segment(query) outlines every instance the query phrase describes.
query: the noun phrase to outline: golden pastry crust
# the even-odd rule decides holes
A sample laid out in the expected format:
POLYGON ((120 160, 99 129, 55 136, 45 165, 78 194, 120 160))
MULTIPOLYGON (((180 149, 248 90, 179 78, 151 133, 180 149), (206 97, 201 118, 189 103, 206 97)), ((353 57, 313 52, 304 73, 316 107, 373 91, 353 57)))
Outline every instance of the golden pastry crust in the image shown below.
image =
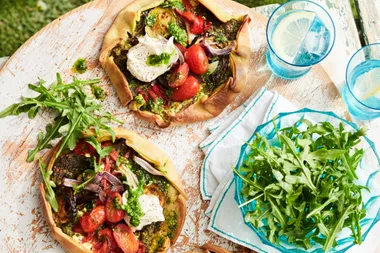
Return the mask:
MULTIPOLYGON (((136 113, 138 117, 154 123, 161 127, 166 127, 170 125, 191 123, 206 120, 215 117, 221 113, 227 105, 231 103, 242 89, 246 83, 246 79, 251 53, 249 35, 249 27, 250 17, 246 14, 243 18, 243 22, 238 32, 236 41, 237 45, 230 55, 230 65, 232 69, 233 76, 224 84, 222 84, 206 99, 198 101, 191 105, 181 110, 178 114, 171 116, 169 120, 165 120, 159 115, 150 112, 137 110, 136 113)), ((162 4, 163 0, 149 1, 151 0, 136 0, 120 12, 105 37, 100 56, 100 63, 109 77, 117 92, 120 100, 123 105, 127 105, 133 98, 127 79, 116 64, 111 53, 114 47, 118 45, 125 37, 128 32, 132 34, 142 11, 153 8, 162 4)), ((225 12, 212 0, 199 0, 197 1, 213 13, 221 22, 228 22, 232 17, 225 12)))
MULTIPOLYGON (((114 130, 116 138, 124 138, 126 141, 126 145, 133 149, 143 158, 154 165, 157 169, 161 171, 168 180, 175 188, 179 192, 175 202, 177 215, 177 227, 172 239, 163 245, 163 249, 159 252, 166 252, 176 241, 182 230, 186 215, 186 202, 187 196, 184 191, 180 178, 173 164, 166 155, 158 148, 134 132, 124 129, 118 128, 114 130)), ((66 234, 55 223, 51 206, 46 199, 45 188, 43 182, 40 185, 40 190, 42 197, 42 209, 46 220, 51 230, 52 235, 68 252, 83 253, 91 253, 92 251, 88 249, 82 244, 66 234)), ((47 167, 47 171, 52 170, 53 167, 56 160, 55 156, 57 155, 59 144, 50 153, 48 159, 50 159, 47 167)), ((105 131, 102 131, 97 141, 102 142, 107 141, 112 139, 112 135, 105 131)))

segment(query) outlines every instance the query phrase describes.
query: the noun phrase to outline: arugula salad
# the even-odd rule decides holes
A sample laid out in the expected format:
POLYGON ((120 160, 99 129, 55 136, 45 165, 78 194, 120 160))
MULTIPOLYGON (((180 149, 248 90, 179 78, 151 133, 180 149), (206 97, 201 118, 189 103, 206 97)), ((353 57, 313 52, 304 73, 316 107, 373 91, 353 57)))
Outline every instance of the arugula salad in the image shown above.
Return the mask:
POLYGON ((354 244, 362 244, 362 235, 360 221, 366 214, 362 197, 362 191, 369 191, 368 187, 356 184, 357 174, 357 168, 364 154, 364 150, 359 148, 360 138, 366 134, 366 129, 360 129, 355 132, 346 131, 342 124, 335 128, 329 121, 315 124, 303 118, 290 127, 275 130, 275 138, 271 139, 256 133, 256 137, 249 145, 251 150, 243 164, 240 168, 234 169, 236 175, 242 179, 243 183, 241 193, 246 203, 241 203, 240 208, 249 205, 253 206, 245 216, 245 221, 253 225, 259 233, 263 233, 270 242, 277 244, 286 241, 291 244, 307 249, 311 248, 315 244, 320 244, 326 252, 337 245, 337 235, 344 228, 350 228, 354 244))

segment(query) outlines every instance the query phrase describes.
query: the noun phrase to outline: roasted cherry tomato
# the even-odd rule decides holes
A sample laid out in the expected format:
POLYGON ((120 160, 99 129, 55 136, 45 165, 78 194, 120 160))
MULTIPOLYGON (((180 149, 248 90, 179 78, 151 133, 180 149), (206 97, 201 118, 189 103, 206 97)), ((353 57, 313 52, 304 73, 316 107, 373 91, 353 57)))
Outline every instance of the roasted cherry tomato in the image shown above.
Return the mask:
POLYGON ((133 232, 131 228, 125 224, 120 223, 114 227, 113 232, 114 237, 117 244, 123 251, 125 253, 135 253, 138 251, 139 247, 139 243, 133 232))
POLYGON ((87 233, 93 232, 96 231, 99 226, 100 225, 96 222, 94 220, 90 215, 91 214, 84 214, 80 219, 80 223, 83 230, 87 233))
POLYGON ((107 240, 103 242, 104 243, 99 242, 99 245, 94 246, 94 248, 93 252, 96 253, 111 253, 111 250, 108 244, 107 240))
POLYGON ((88 143, 83 140, 80 140, 75 147, 73 151, 76 155, 82 155, 89 154, 93 155, 97 154, 97 153, 94 147, 88 143))
POLYGON ((168 79, 168 85, 173 88, 181 86, 184 83, 188 76, 189 70, 188 64, 185 61, 183 64, 171 71, 170 75, 168 79))
POLYGON ((125 212, 124 210, 120 210, 114 207, 114 199, 117 198, 120 202, 121 204, 122 199, 121 195, 119 193, 115 192, 112 192, 108 197, 106 201, 106 207, 105 205, 106 215, 106 219, 110 222, 116 223, 120 221, 124 218, 125 214, 125 212))
POLYGON ((182 53, 183 55, 186 51, 186 47, 181 44, 177 43, 174 43, 175 45, 182 53))
POLYGON ((113 236, 113 233, 111 229, 107 228, 103 229, 104 230, 99 231, 99 238, 103 238, 102 237, 106 240, 103 240, 108 243, 108 247, 112 250, 114 250, 118 248, 117 244, 113 236))
POLYGON ((89 213, 84 214, 80 219, 80 224, 83 230, 87 233, 93 232, 96 231, 99 226, 103 224, 106 220, 105 209, 103 205, 98 205, 100 206, 97 206, 89 213))
POLYGON ((192 33, 198 35, 202 34, 204 30, 204 19, 202 17, 198 16, 194 21, 191 26, 190 31, 192 33))
POLYGON ((176 90, 172 93, 171 99, 174 101, 183 101, 191 98, 195 96, 199 91, 201 86, 200 85, 196 78, 192 76, 188 76, 188 77, 184 83, 183 85, 182 85, 176 90))
POLYGON ((185 54, 184 53, 185 59, 189 67, 192 72, 198 75, 202 75, 206 73, 208 69, 209 64, 208 63, 208 59, 205 52, 201 46, 197 44, 195 44, 188 48, 185 54))

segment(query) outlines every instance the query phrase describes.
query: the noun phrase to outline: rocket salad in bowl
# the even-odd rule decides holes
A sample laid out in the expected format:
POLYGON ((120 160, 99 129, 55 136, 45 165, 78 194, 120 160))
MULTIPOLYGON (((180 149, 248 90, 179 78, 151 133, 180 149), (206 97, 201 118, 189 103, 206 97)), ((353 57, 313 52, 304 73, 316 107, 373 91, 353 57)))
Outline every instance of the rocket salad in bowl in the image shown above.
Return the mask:
POLYGON ((235 170, 235 197, 246 223, 259 237, 263 243, 285 252, 344 252, 355 244, 361 244, 370 230, 379 219, 380 191, 378 184, 379 158, 372 142, 365 137, 365 130, 329 112, 320 112, 306 109, 290 113, 284 113, 257 128, 250 140, 242 147, 240 157, 235 170))

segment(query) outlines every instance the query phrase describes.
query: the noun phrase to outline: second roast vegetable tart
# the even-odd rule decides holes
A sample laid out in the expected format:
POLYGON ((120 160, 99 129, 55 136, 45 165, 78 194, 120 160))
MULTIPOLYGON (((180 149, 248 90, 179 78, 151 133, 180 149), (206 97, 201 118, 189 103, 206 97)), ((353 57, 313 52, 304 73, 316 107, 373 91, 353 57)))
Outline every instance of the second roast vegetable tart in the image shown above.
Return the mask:
POLYGON ((115 20, 105 37, 100 57, 100 62, 114 85, 123 105, 127 105, 141 117, 147 120, 155 122, 161 127, 165 127, 171 124, 187 123, 205 120, 217 116, 232 101, 245 85, 250 56, 249 35, 248 27, 250 20, 248 15, 237 17, 228 16, 213 0, 154 0, 136 0, 122 10, 115 20))
POLYGON ((78 143, 73 151, 67 150, 55 159, 57 148, 53 151, 53 155, 47 167, 42 164, 41 170, 44 182, 40 187, 42 197, 44 214, 51 229, 52 234, 68 252, 82 253, 97 252, 151 253, 156 252, 166 252, 169 247, 174 244, 181 231, 186 214, 185 195, 179 177, 172 163, 163 152, 135 133, 124 129, 114 129, 116 140, 112 142, 112 136, 107 132, 101 132, 97 139, 93 136, 86 137, 78 143))

